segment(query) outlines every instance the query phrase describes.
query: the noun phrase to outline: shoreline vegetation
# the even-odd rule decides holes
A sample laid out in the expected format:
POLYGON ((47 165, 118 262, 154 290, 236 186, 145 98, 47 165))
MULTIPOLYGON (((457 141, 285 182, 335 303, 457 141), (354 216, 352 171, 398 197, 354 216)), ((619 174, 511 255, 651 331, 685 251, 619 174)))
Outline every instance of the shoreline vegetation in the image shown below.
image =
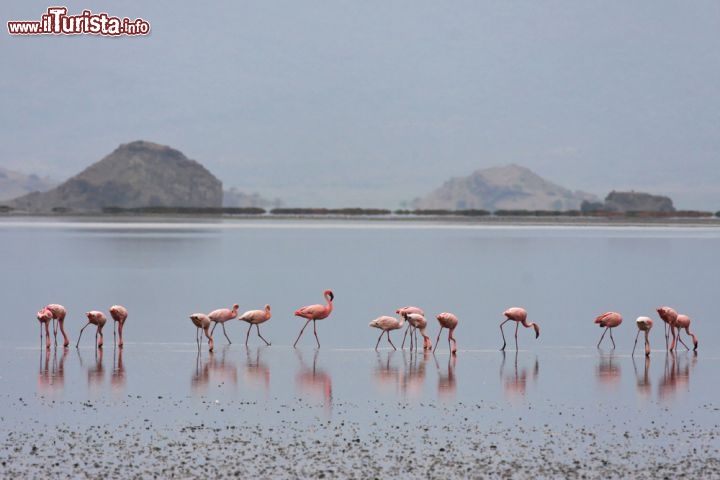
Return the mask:
POLYGON ((492 212, 485 210, 453 210, 401 209, 397 210, 366 208, 275 208, 268 210, 257 207, 234 207, 212 208, 180 207, 146 207, 134 208, 106 207, 99 211, 78 211, 66 208, 55 208, 50 212, 37 213, 18 210, 0 204, 0 216, 5 217, 41 216, 58 217, 100 217, 111 218, 155 216, 234 217, 242 218, 315 219, 342 219, 421 220, 460 221, 476 223, 574 223, 648 224, 657 223, 720 225, 720 211, 716 212, 689 210, 667 211, 611 211, 595 210, 591 211, 573 210, 562 211, 546 210, 497 210, 492 212))

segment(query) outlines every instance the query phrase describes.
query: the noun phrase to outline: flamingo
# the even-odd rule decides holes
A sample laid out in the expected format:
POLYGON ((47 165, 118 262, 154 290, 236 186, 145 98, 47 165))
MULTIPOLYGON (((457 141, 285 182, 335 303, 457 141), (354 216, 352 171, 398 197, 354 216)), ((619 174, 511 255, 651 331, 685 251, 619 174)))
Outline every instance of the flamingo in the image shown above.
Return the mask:
POLYGON ((538 324, 531 322, 527 322, 527 314, 526 310, 520 307, 513 307, 506 310, 503 314, 507 318, 500 324, 500 328, 504 343, 501 350, 504 350, 506 346, 506 342, 503 330, 503 325, 508 321, 512 320, 517 322, 516 326, 515 335, 516 350, 518 349, 517 338, 518 329, 520 324, 527 328, 529 327, 533 327, 537 338, 539 337, 540 331, 538 324))
POLYGON ((454 331, 457 326, 458 322, 458 318, 454 314, 446 312, 442 312, 436 316, 436 318, 440 324, 440 330, 436 342, 435 348, 433 350, 433 354, 437 347, 443 328, 447 328, 449 330, 448 335, 448 344, 452 355, 456 355, 457 349, 457 342, 453 335, 454 331), (452 347, 451 346, 451 341, 453 342, 452 347))
POLYGON ((665 328, 666 350, 668 349, 672 351, 671 345, 669 342, 668 327, 669 327, 674 339, 675 337, 675 329, 674 325, 678 315, 676 310, 672 308, 667 306, 663 306, 656 309, 657 312, 660 317, 665 323, 665 328))
POLYGON ((214 348, 214 340, 209 332, 209 328, 211 321, 208 315, 201 313, 195 313, 190 315, 189 319, 190 318, 193 324, 197 327, 196 336, 196 341, 198 346, 198 350, 200 350, 201 336, 200 330, 203 330, 208 340, 209 351, 212 352, 214 348))
POLYGON ((124 323, 128 315, 128 312, 126 308, 120 305, 113 305, 109 310, 109 312, 114 321, 113 325, 114 327, 114 345, 116 340, 116 335, 115 331, 117 326, 119 338, 118 347, 121 348, 123 347, 123 337, 122 335, 124 323))
POLYGON ((369 323, 370 327, 381 329, 382 331, 376 344, 375 350, 377 351, 379 343, 383 335, 387 334, 388 341, 395 351, 397 349, 390 339, 389 334, 390 331, 402 328, 406 319, 402 315, 400 319, 390 316, 380 316, 369 323))
MULTIPOLYGON (((397 309, 395 313, 402 316, 404 312, 405 313, 411 313, 418 314, 424 316, 424 312, 421 308, 413 306, 406 306, 397 309)), ((404 349, 404 344, 409 331, 413 327, 409 322, 407 328, 406 328, 401 347, 401 349, 404 349)))
POLYGON ((610 338, 613 345, 613 350, 615 347, 615 343, 612 334, 612 328, 619 326, 622 322, 622 314, 615 312, 606 312, 595 318, 594 323, 599 324, 600 327, 605 329, 596 347, 599 348, 605 334, 610 330, 610 338))
POLYGON ((678 339, 689 351, 689 347, 687 347, 680 337, 680 333, 682 329, 685 329, 687 334, 691 336, 693 340, 694 346, 693 351, 697 351, 698 343, 697 336, 689 330, 691 320, 689 316, 682 314, 678 314, 676 320, 675 325, 678 331, 674 347, 675 347, 678 339))
POLYGON ((248 310, 238 317, 238 320, 245 321, 250 324, 247 331, 245 344, 247 347, 250 331, 253 325, 255 325, 257 330, 258 335, 269 347, 270 343, 260 334, 259 328, 259 324, 263 323, 271 318, 271 309, 270 305, 266 304, 263 310, 248 310))
POLYGON ((102 330, 107 320, 105 316, 102 312, 98 311, 90 311, 85 313, 89 321, 81 329, 76 346, 77 349, 83 332, 86 327, 92 324, 97 326, 96 335, 96 342, 98 348, 102 348, 103 344, 103 335, 102 330))
POLYGON ((651 318, 645 316, 641 316, 636 319, 636 324, 638 328, 638 333, 637 331, 634 347, 632 352, 632 356, 634 356, 635 349, 637 342, 638 337, 641 331, 645 331, 645 353, 646 357, 650 356, 649 330, 651 330, 653 323, 651 318))
MULTIPOLYGON (((413 349, 413 337, 417 335, 417 330, 419 330, 424 340, 424 350, 430 350, 432 347, 431 339, 426 333, 427 321, 423 315, 418 313, 410 313, 404 312, 402 315, 409 324, 409 328, 405 330, 407 335, 407 330, 412 329, 410 336, 410 348, 413 349)), ((415 344, 415 350, 417 348, 418 343, 416 339, 415 344)), ((403 344, 404 346, 404 339, 403 344)))
POLYGON ((224 308, 215 310, 209 313, 208 316, 211 321, 215 322, 211 331, 211 336, 218 323, 222 326, 224 334, 230 345, 232 343, 228 336, 227 336, 224 324, 227 321, 236 318, 238 312, 239 306, 238 304, 234 304, 231 309, 224 308))
POLYGON ((64 338, 64 347, 68 347, 70 342, 68 336, 65 331, 64 326, 64 322, 66 315, 66 311, 65 307, 59 304, 50 304, 44 307, 52 313, 53 327, 53 332, 55 341, 55 345, 57 345, 57 329, 53 320, 57 320, 61 333, 64 338))
POLYGON ((324 297, 328 305, 317 304, 303 307, 295 311, 293 315, 302 317, 307 319, 306 323, 301 330, 293 346, 295 348, 297 343, 302 335, 305 329, 311 320, 313 321, 313 328, 318 347, 320 349, 320 345, 316 330, 316 321, 324 319, 328 317, 332 311, 333 307, 332 302, 334 299, 334 294, 330 289, 324 291, 324 297))
POLYGON ((51 311, 45 307, 37 312, 37 319, 40 323, 40 339, 42 344, 42 339, 43 335, 42 330, 43 330, 43 324, 45 327, 46 349, 49 350, 51 346, 49 331, 49 324, 52 320, 53 316, 51 311))

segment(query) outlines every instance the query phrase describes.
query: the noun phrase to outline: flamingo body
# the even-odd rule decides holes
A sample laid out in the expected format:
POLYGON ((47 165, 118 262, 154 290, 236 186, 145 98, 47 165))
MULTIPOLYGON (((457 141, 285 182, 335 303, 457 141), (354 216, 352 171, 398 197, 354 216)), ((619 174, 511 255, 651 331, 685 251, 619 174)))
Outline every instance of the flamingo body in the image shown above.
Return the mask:
MULTIPOLYGON (((684 314, 678 314, 676 318, 675 325, 678 331, 674 346, 676 347, 676 344, 678 340, 684 345, 684 343, 680 337, 680 333, 682 329, 685 329, 686 333, 692 337, 694 345, 694 351, 697 351, 698 344, 698 340, 696 335, 690 331, 690 325, 691 321, 690 317, 684 314)), ((689 349, 685 344, 685 346, 689 351, 689 349)))
MULTIPOLYGON (((418 314, 424 317, 424 312, 421 308, 413 306, 404 306, 406 307, 401 307, 396 310, 396 314, 403 316, 407 313, 418 314)), ((412 325, 409 321, 403 337, 403 341, 400 349, 404 349, 404 344, 407 337, 409 331, 412 329, 414 330, 412 325)), ((412 344, 412 337, 411 342, 412 344)))
POLYGON ((49 332, 49 325, 53 319, 53 315, 51 311, 45 307, 37 312, 36 318, 40 323, 40 338, 42 344, 43 330, 43 325, 45 328, 45 337, 46 349, 50 349, 51 345, 50 337, 49 332))
POLYGON ((197 328, 196 335, 196 340, 199 350, 200 346, 200 340, 201 336, 200 331, 202 330, 205 334, 208 340, 209 351, 212 352, 214 348, 214 341, 209 330, 211 320, 209 316, 203 313, 194 313, 189 316, 192 322, 197 328))
MULTIPOLYGON (((424 340, 423 346, 424 350, 429 350, 433 347, 430 338, 426 333, 427 321, 423 314, 417 313, 403 313, 403 317, 408 321, 409 325, 408 329, 412 328, 411 339, 411 350, 413 343, 413 335, 416 335, 417 330, 419 330, 424 340)), ((417 349, 417 342, 415 342, 415 346, 417 349)))
POLYGON ((622 322, 622 315, 617 312, 605 312, 595 318, 594 323, 598 324, 602 328, 606 328, 603 332, 597 345, 598 349, 606 333, 610 330, 610 338, 613 345, 613 349, 615 348, 615 344, 614 339, 612 336, 612 328, 619 326, 622 322))
POLYGON ((641 316, 636 319, 636 324, 638 329, 632 354, 633 356, 636 346, 638 337, 641 331, 645 333, 645 353, 646 357, 650 357, 649 332, 653 326, 653 322, 651 318, 645 316, 641 316))
POLYGON ((238 317, 238 320, 246 322, 250 324, 246 335, 246 344, 247 346, 251 327, 255 325, 259 337, 268 345, 270 344, 260 333, 259 324, 263 323, 271 318, 271 306, 266 304, 264 310, 248 310, 238 317))
POLYGON ((54 320, 57 320, 59 327, 60 331, 64 338, 64 347, 66 347, 70 344, 69 338, 65 331, 64 326, 64 321, 67 313, 66 309, 63 305, 57 304, 49 304, 44 308, 50 311, 52 315, 53 325, 53 332, 55 341, 55 345, 57 345, 57 330, 54 324, 54 320))
POLYGON ((114 326, 114 343, 115 341, 115 331, 117 326, 119 339, 118 344, 119 348, 122 348, 124 344, 123 339, 123 334, 122 334, 125 321, 128 316, 128 312, 126 308, 120 305, 113 305, 109 310, 109 312, 114 321, 113 328, 114 326))
POLYGON ((96 340, 97 348, 102 348, 103 344, 103 335, 102 330, 107 320, 104 314, 100 311, 90 311, 85 313, 88 321, 81 329, 76 346, 76 348, 79 347, 79 343, 83 332, 85 328, 91 324, 95 325, 97 327, 96 334, 96 340))
POLYGON ((382 331, 380 335, 376 344, 375 350, 377 350, 380 341, 383 335, 387 334, 388 341, 392 347, 396 350, 396 348, 390 339, 389 332, 392 330, 401 329, 405 321, 403 316, 399 319, 391 316, 380 316, 369 323, 370 327, 381 329, 382 331))
POLYGON ((324 291, 324 296, 327 303, 326 305, 318 304, 302 307, 296 310, 293 315, 307 319, 306 323, 301 330, 293 346, 294 348, 311 320, 313 321, 313 328, 318 348, 320 347, 319 339, 317 335, 315 322, 326 318, 331 314, 333 307, 334 293, 329 289, 324 291))
POLYGON ((678 314, 676 310, 667 306, 663 306, 656 309, 657 312, 660 317, 665 323, 665 329, 666 349, 673 350, 673 345, 676 334, 675 333, 675 322, 677 318, 678 314), (673 338, 673 342, 670 344, 669 339, 668 328, 672 334, 673 338))
POLYGON ((454 331, 459 322, 457 316, 448 312, 443 312, 435 316, 441 326, 433 353, 437 347, 443 328, 448 328, 448 344, 452 355, 456 355, 457 351, 457 342, 454 336, 454 331))
POLYGON ((239 306, 238 304, 234 304, 231 309, 223 308, 214 310, 207 315, 214 324, 210 334, 212 334, 218 323, 222 325, 223 332, 230 345, 232 343, 227 334, 225 328, 224 323, 237 317, 239 306))
POLYGON ((518 349, 517 336, 518 329, 520 324, 527 328, 531 327, 535 329, 536 338, 538 338, 540 333, 539 325, 535 323, 527 321, 527 312, 524 308, 518 307, 511 307, 504 311, 503 314, 506 318, 500 325, 501 334, 504 342, 501 350, 505 350, 506 343, 504 335, 503 326, 506 322, 511 320, 517 322, 515 332, 516 351, 518 349))

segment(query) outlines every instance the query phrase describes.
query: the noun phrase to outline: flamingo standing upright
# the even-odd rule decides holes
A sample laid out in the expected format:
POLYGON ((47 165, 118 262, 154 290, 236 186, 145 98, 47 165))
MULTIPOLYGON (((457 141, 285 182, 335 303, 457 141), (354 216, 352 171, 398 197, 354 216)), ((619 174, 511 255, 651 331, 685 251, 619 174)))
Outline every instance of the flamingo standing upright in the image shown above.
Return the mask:
MULTIPOLYGON (((413 350, 413 339, 415 339, 414 345, 416 350, 418 345, 417 338, 417 331, 419 330, 424 341, 424 345, 423 346, 424 350, 430 350, 432 347, 431 338, 426 334, 427 321, 423 315, 418 313, 411 313, 403 312, 402 315, 409 324, 408 329, 411 329, 410 338, 410 349, 413 350)), ((406 333, 407 335, 407 328, 406 333)), ((403 344, 404 346, 404 339, 403 344)))
POLYGON ((634 347, 632 352, 632 356, 634 356, 635 349, 637 342, 638 337, 641 331, 645 332, 645 353, 646 357, 650 356, 649 330, 651 330, 653 323, 651 318, 645 316, 641 316, 636 319, 636 324, 638 328, 638 333, 637 331, 634 347))
MULTIPOLYGON (((406 306, 397 309, 395 313, 402 316, 404 313, 411 313, 418 314, 424 316, 424 312, 421 308, 413 306, 406 306)), ((404 344, 409 331, 411 330, 412 326, 409 322, 405 332, 402 344, 400 349, 404 349, 404 344)))
POLYGON ((49 304, 44 308, 49 310, 52 314, 53 326, 53 333, 54 337, 55 345, 57 345, 57 328, 55 325, 55 321, 56 319, 58 324, 61 332, 64 338, 63 346, 68 347, 70 342, 69 338, 65 331, 64 326, 64 322, 66 315, 66 311, 65 307, 59 304, 49 304))
POLYGON ((458 318, 454 314, 447 312, 442 312, 436 316, 441 328, 440 328, 433 353, 436 350, 443 328, 448 328, 448 345, 452 355, 456 355, 457 351, 457 342, 454 336, 454 331, 458 324, 458 318))
POLYGON ((92 324, 97 326, 96 335, 96 340, 97 348, 102 348, 103 344, 103 335, 102 330, 107 320, 105 316, 102 312, 98 311, 90 311, 86 313, 88 321, 81 329, 76 346, 77 349, 83 332, 86 327, 92 324))
POLYGON ((381 329, 382 331, 376 344, 375 350, 377 351, 380 341, 383 335, 387 334, 388 341, 395 351, 397 349, 390 339, 389 332, 392 330, 400 329, 404 325, 405 317, 401 315, 400 319, 390 316, 380 316, 369 323, 370 327, 381 329))
POLYGON ((208 315, 201 313, 195 313, 190 315, 189 319, 190 318, 193 324, 197 327, 196 334, 196 340, 198 347, 198 356, 199 354, 201 339, 201 335, 200 331, 203 330, 208 340, 209 351, 212 352, 214 348, 214 341, 209 330, 211 320, 208 315))
POLYGON ((540 333, 539 325, 535 323, 527 321, 527 314, 526 310, 520 307, 513 307, 506 310, 503 314, 507 319, 500 323, 500 328, 504 343, 501 350, 504 350, 506 346, 506 342, 503 330, 503 325, 508 321, 512 320, 517 322, 515 332, 516 351, 518 349, 517 338, 518 329, 520 324, 527 328, 532 327, 534 328, 536 334, 536 338, 538 338, 540 333))
POLYGON ((597 345, 598 349, 604 337, 605 333, 610 332, 610 337, 614 350, 615 346, 614 339, 612 335, 612 328, 619 326, 622 322, 622 315, 617 312, 605 312, 595 318, 594 323, 599 324, 600 327, 606 329, 603 332, 597 345))
POLYGON ((263 323, 271 318, 271 309, 270 305, 266 304, 263 310, 250 310, 245 312, 237 318, 239 319, 237 320, 249 322, 249 325, 246 336, 246 342, 245 344, 247 347, 250 331, 254 324, 256 327, 258 336, 269 346, 270 344, 260 333, 259 324, 263 323))
POLYGON ((120 305, 113 305, 109 310, 109 312, 114 321, 113 325, 114 329, 114 345, 116 341, 116 327, 118 331, 119 341, 117 344, 119 348, 122 348, 124 344, 123 339, 123 329, 125 321, 128 316, 128 312, 126 308, 120 305))
POLYGON ((52 320, 53 315, 51 311, 45 307, 36 313, 37 320, 40 322, 40 339, 42 344, 43 330, 43 324, 45 328, 46 349, 50 350, 51 344, 49 330, 49 325, 52 320))
POLYGON ((228 336, 227 336, 224 324, 227 321, 236 318, 239 308, 239 304, 234 304, 231 309, 224 308, 215 310, 209 313, 208 316, 212 322, 215 322, 211 331, 211 336, 213 332, 218 323, 221 324, 224 334, 230 345, 232 343, 228 336))
POLYGON ((684 343, 680 337, 681 330, 685 329, 687 334, 691 336, 693 340, 694 346, 693 351, 697 351, 698 345, 698 340, 696 335, 690 331, 690 325, 691 321, 690 317, 684 314, 678 314, 676 320, 675 325, 677 329, 677 336, 673 348, 675 348, 678 340, 684 345, 687 350, 690 348, 684 343))
POLYGON ((313 320, 313 329, 317 344, 320 349, 320 345, 316 330, 316 321, 327 318, 331 314, 333 307, 332 301, 334 300, 334 294, 330 289, 324 291, 324 297, 328 305, 317 304, 303 307, 295 311, 293 315, 308 319, 301 330, 293 346, 296 347, 296 345, 310 321, 313 320))
POLYGON ((669 341, 668 328, 672 334, 673 338, 673 344, 675 337, 675 322, 678 315, 676 310, 672 308, 667 306, 663 306, 656 309, 657 312, 660 317, 665 323, 665 328, 666 350, 672 351, 672 345, 669 341))

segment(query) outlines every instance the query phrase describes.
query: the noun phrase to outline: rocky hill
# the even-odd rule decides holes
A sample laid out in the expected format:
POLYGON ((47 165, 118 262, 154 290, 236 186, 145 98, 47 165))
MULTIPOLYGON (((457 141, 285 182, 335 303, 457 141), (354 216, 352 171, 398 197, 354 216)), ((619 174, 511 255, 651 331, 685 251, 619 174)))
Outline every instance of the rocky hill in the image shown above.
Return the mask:
POLYGON ((34 174, 27 175, 22 173, 9 170, 0 167, 0 203, 12 199, 22 195, 37 191, 46 191, 56 186, 58 184, 47 178, 41 178, 34 174))
POLYGON ((121 145, 112 153, 57 187, 44 193, 35 192, 6 203, 17 210, 36 212, 47 212, 60 209, 75 211, 98 211, 106 207, 136 208, 143 207, 222 207, 222 183, 198 162, 188 159, 183 153, 170 147, 144 141, 137 141, 121 145))
POLYGON ((466 177, 449 179, 439 188, 424 197, 417 199, 412 203, 415 209, 446 209, 455 210, 476 209, 492 211, 499 210, 570 210, 579 209, 583 201, 596 202, 597 197, 588 193, 566 189, 544 179, 525 167, 512 164, 507 166, 479 170, 466 177))
POLYGON ((582 211, 600 211, 623 212, 675 212, 672 200, 669 197, 640 192, 622 192, 612 191, 607 196, 604 202, 583 202, 582 207, 582 211))

